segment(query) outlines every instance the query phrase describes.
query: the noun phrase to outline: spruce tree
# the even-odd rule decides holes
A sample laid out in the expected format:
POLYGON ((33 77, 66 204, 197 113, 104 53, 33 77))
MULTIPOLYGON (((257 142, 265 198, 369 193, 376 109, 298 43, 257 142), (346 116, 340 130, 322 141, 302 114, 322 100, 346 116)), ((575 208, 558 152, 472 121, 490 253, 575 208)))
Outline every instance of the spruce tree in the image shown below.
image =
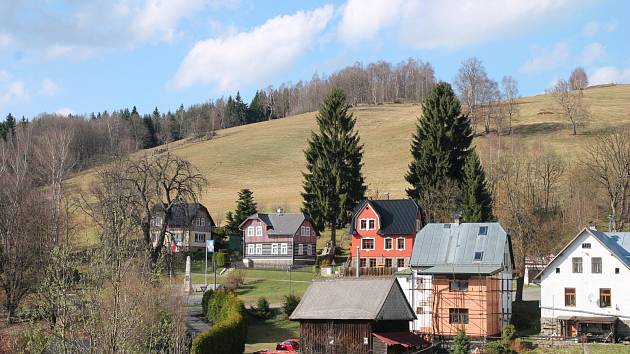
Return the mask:
POLYGON ((453 348, 451 352, 453 354, 468 354, 470 351, 470 341, 465 332, 463 329, 459 329, 456 336, 454 337, 453 342, 453 348))
POLYGON ((366 188, 361 170, 362 166, 363 147, 360 143, 359 135, 354 129, 356 121, 353 115, 349 113, 345 94, 340 89, 333 89, 327 96, 322 103, 316 118, 319 130, 312 133, 305 152, 307 172, 303 173, 304 178, 303 187, 303 211, 314 219, 319 229, 328 226, 331 230, 331 243, 336 246, 336 229, 348 221, 352 210, 359 201, 364 198, 366 188))
POLYGON ((240 234, 239 225, 249 217, 257 212, 257 205, 253 197, 253 192, 248 189, 241 189, 238 193, 237 206, 235 212, 228 211, 226 214, 226 233, 229 235, 236 235, 240 234))
POLYGON ((466 160, 464 167, 464 179, 461 188, 462 196, 460 205, 462 213, 462 218, 467 222, 483 222, 493 220, 492 211, 492 198, 490 194, 487 190, 487 185, 484 171, 481 165, 480 161, 476 152, 472 150, 466 160))
MULTIPOLYGON (((411 187, 407 189, 407 194, 418 202, 422 208, 431 208, 433 205, 422 205, 434 200, 444 199, 453 193, 451 186, 458 187, 463 180, 463 167, 473 138, 472 131, 468 117, 461 113, 461 106, 451 87, 448 83, 440 82, 434 86, 431 92, 423 102, 422 116, 418 120, 412 140, 411 149, 412 159, 405 177, 411 187), (448 186, 447 190, 443 190, 444 186, 448 186)), ((444 214, 444 210, 433 212, 434 217, 444 214)))

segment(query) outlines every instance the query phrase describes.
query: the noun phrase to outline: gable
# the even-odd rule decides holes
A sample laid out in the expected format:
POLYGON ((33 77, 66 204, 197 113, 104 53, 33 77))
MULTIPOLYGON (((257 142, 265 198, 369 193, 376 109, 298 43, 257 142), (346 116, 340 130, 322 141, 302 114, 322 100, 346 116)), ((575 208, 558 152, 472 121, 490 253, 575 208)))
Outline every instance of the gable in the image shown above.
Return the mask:
POLYGON ((355 210, 349 229, 349 233, 356 234, 358 220, 364 217, 365 210, 368 208, 373 211, 377 219, 377 224, 378 234, 383 235, 395 235, 414 234, 416 230, 416 222, 419 216, 419 209, 415 201, 408 199, 401 199, 397 200, 365 200, 360 203, 355 210))
POLYGON ((398 280, 396 280, 385 300, 377 317, 377 320, 398 320, 405 319, 412 320, 416 318, 416 316, 407 299, 403 292, 398 280))

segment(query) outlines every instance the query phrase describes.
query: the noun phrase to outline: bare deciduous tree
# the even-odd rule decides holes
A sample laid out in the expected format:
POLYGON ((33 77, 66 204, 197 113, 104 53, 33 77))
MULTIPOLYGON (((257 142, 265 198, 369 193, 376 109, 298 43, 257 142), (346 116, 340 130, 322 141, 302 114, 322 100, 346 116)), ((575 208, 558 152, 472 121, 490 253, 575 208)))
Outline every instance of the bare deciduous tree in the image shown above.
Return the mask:
POLYGON ((569 79, 569 82, 571 90, 581 90, 587 87, 588 85, 588 78, 586 73, 582 67, 576 67, 572 72, 569 79))
POLYGON ((482 103, 482 92, 483 86, 487 84, 488 79, 485 68, 482 63, 478 58, 474 57, 463 61, 459 69, 456 77, 454 83, 461 98, 466 107, 468 115, 471 119, 474 131, 476 131, 476 127, 480 118, 474 114, 475 109, 482 103))
POLYGON ((585 124, 589 121, 591 116, 589 107, 584 100, 582 91, 575 92, 571 92, 569 84, 564 80, 559 80, 548 92, 552 95, 561 111, 561 113, 571 124, 573 136, 577 134, 577 127, 585 124))
POLYGON ((512 134, 512 123, 515 118, 518 117, 519 112, 519 108, 517 100, 519 97, 518 82, 510 76, 504 76, 501 82, 503 103, 503 112, 508 121, 508 134, 512 134))

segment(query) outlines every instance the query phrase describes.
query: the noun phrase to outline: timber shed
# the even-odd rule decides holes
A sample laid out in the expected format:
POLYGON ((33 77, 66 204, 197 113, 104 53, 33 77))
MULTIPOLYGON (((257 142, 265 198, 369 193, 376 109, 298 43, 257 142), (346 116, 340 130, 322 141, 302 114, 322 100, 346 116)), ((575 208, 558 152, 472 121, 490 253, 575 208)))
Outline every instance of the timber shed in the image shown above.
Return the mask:
POLYGON ((416 318, 396 278, 363 278, 351 279, 313 281, 289 319, 300 322, 300 327, 302 347, 300 352, 305 354, 328 353, 332 354, 403 353, 422 347, 426 342, 409 332, 409 322, 416 318))

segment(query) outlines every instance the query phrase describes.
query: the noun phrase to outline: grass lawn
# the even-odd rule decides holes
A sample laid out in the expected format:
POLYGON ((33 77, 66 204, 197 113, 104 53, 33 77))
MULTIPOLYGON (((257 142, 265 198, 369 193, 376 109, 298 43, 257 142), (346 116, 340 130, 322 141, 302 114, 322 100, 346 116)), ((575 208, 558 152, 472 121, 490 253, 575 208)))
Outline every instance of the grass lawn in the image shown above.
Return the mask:
MULTIPOLYGON (((587 344, 587 349, 589 353, 594 354, 619 354, 630 353, 630 345, 616 344, 587 344)), ((531 351, 527 351, 526 353, 537 354, 580 354, 584 353, 582 345, 577 345, 577 344, 559 348, 555 348, 537 349, 531 351)))
POLYGON ((245 353, 250 353, 258 350, 267 349, 275 349, 275 345, 280 341, 291 338, 299 338, 299 323, 288 320, 287 316, 283 314, 277 314, 274 318, 267 320, 262 320, 249 317, 248 328, 248 337, 246 342, 245 353))

